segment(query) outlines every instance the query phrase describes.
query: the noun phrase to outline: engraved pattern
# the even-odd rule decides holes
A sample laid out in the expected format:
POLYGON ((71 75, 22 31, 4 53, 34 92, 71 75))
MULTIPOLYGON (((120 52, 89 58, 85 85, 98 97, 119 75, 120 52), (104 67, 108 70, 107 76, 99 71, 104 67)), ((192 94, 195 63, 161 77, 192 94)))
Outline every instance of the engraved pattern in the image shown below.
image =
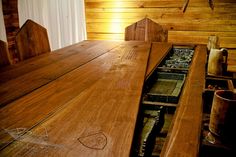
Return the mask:
POLYGON ((100 132, 97 133, 91 134, 90 134, 86 136, 81 136, 83 137, 78 138, 79 142, 84 146, 91 149, 103 150, 106 147, 107 143, 107 138, 104 133, 100 132))

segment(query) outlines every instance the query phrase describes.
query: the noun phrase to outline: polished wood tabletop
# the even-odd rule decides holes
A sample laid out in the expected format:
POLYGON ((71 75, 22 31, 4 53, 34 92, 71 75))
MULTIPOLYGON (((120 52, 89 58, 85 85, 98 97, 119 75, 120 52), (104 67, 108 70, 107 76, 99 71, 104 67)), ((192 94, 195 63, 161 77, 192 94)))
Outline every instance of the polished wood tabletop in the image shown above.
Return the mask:
POLYGON ((0 141, 0 156, 104 156, 129 156, 130 154, 133 136, 139 108, 143 85, 146 78, 152 73, 154 68, 158 65, 171 48, 173 44, 165 43, 153 43, 134 41, 84 41, 40 56, 38 56, 24 61, 15 65, 5 67, 0 69, 0 124, 1 128, 0 141), (152 55, 152 59, 148 58, 152 55))

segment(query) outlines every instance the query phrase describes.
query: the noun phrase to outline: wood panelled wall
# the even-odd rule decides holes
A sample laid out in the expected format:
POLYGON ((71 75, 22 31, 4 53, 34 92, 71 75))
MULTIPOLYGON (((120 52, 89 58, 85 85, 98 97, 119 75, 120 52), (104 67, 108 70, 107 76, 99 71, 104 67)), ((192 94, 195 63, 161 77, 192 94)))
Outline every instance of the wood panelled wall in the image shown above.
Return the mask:
POLYGON ((208 0, 190 0, 185 12, 182 12, 182 8, 185 0, 85 0, 86 15, 87 33, 88 39, 105 39, 124 40, 124 35, 125 27, 135 22, 147 17, 160 24, 168 29, 168 42, 189 43, 206 44, 210 35, 215 35, 219 36, 219 44, 221 47, 236 48, 236 0, 212 0, 215 8, 212 10, 209 5, 208 0))

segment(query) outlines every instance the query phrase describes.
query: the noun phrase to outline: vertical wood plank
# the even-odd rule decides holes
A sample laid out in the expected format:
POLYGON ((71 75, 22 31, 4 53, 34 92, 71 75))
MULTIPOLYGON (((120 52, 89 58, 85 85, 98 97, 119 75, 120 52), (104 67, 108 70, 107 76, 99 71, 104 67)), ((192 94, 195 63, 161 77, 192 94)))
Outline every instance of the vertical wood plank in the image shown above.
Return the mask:
POLYGON ((195 52, 191 67, 187 77, 187 79, 183 89, 177 109, 175 113, 174 120, 172 121, 172 125, 167 137, 167 141, 165 143, 161 153, 161 157, 198 157, 200 141, 201 130, 202 120, 202 111, 203 113, 202 106, 203 102, 202 101, 202 92, 204 87, 205 75, 206 54, 206 46, 197 46, 195 52))

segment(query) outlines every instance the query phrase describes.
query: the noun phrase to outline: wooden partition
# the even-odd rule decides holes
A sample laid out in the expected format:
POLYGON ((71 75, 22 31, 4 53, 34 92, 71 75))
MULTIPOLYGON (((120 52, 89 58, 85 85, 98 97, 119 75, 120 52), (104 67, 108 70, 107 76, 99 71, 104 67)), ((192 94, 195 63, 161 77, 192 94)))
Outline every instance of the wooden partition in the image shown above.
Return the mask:
POLYGON ((122 40, 124 39, 125 27, 146 17, 163 26, 168 30, 168 42, 185 43, 206 44, 210 35, 215 35, 219 36, 219 43, 221 47, 233 48, 236 47, 236 0, 213 0, 214 9, 211 8, 207 0, 190 0, 184 12, 182 10, 185 0, 85 0, 87 32, 88 39, 109 39, 122 40))

